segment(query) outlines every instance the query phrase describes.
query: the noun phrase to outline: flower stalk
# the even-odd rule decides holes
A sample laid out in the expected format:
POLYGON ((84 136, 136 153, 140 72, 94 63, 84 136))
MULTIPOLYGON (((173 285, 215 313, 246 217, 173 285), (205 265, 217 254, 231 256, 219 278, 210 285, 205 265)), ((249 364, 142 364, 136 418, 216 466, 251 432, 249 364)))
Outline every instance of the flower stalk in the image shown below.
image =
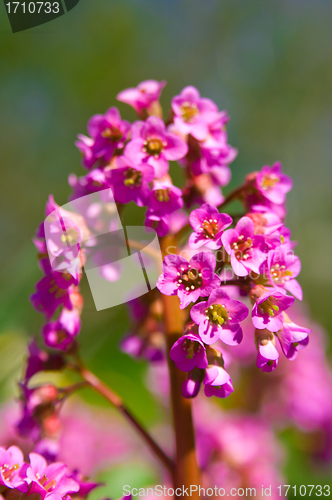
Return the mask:
POLYGON ((175 467, 173 462, 160 447, 152 437, 133 415, 125 405, 120 396, 119 396, 108 386, 103 382, 94 374, 80 361, 77 367, 77 369, 86 382, 98 393, 113 405, 130 423, 140 435, 153 453, 161 462, 173 477, 175 467))
MULTIPOLYGON (((174 489, 179 488, 185 488, 200 484, 200 476, 197 462, 195 446, 195 439, 191 406, 191 400, 183 398, 181 390, 185 377, 185 373, 178 370, 175 364, 168 355, 168 362, 169 370, 171 399, 176 450, 175 471, 173 478, 173 483, 174 489)), ((164 310, 164 317, 166 332, 166 336, 167 352, 169 353, 173 345, 183 333, 184 327, 184 314, 178 307, 178 298, 175 296, 170 296, 162 295, 164 310)), ((162 249, 164 256, 168 247, 176 245, 173 237, 164 237, 161 242, 162 249)), ((198 498, 197 492, 193 492, 193 498, 198 498)))

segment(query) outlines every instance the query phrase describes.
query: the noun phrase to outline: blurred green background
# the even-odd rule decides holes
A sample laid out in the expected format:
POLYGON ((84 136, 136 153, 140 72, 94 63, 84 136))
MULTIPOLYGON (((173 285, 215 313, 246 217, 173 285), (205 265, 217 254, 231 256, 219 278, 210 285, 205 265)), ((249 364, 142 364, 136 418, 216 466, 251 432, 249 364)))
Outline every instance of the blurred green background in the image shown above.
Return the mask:
MULTIPOLYGON (((67 182, 70 172, 85 175, 74 143, 77 133, 86 133, 86 122, 92 114, 101 113, 116 103, 115 96, 120 90, 151 78, 168 82, 162 96, 162 103, 167 110, 172 96, 189 84, 197 86, 203 96, 209 97, 230 114, 229 142, 240 150, 238 157, 232 165, 233 179, 226 192, 241 181, 246 173, 278 160, 283 163, 284 171, 294 179, 294 188, 288 196, 289 213, 287 223, 299 245, 297 251, 303 265, 300 281, 313 319, 331 331, 332 314, 331 299, 332 268, 330 258, 332 243, 332 171, 331 167, 332 145, 332 2, 327 0, 125 0, 80 0, 79 4, 68 14, 48 24, 16 34, 11 32, 4 5, 0 5, 0 149, 1 153, 0 208, 1 267, 0 272, 0 400, 4 401, 16 394, 15 380, 18 376, 28 335, 38 334, 42 319, 29 305, 29 298, 40 275, 31 238, 43 218, 45 203, 50 192, 60 205, 66 202, 70 191, 67 182)), ((128 325, 124 306, 96 313, 87 286, 83 285, 86 302, 81 339, 86 362, 124 395, 139 417, 149 425, 158 421, 162 411, 140 381, 145 371, 144 364, 134 362, 116 350, 118 339, 128 325)), ((293 464, 288 468, 289 484, 296 484, 300 468, 293 464)), ((134 111, 119 102, 120 113, 127 119, 135 119, 134 111)))

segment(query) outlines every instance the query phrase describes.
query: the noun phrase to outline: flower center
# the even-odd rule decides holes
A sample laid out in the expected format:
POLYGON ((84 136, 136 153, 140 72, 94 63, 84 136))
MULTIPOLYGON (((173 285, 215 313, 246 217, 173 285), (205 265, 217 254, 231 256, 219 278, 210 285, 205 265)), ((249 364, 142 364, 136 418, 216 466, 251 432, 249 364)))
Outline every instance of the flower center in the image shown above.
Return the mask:
POLYGON ((279 264, 275 264, 272 268, 271 266, 270 274, 272 278, 274 283, 279 284, 284 284, 286 280, 287 281, 293 276, 293 272, 289 270, 286 270, 286 268, 284 265, 280 266, 279 264))
POLYGON ((62 272, 62 277, 65 281, 69 281, 72 277, 72 275, 68 272, 64 272, 63 274, 62 272))
POLYGON ((48 291, 52 294, 54 293, 56 299, 60 298, 66 295, 67 291, 68 290, 59 288, 54 279, 53 278, 50 282, 51 287, 50 287, 48 291))
POLYGON ((142 172, 139 171, 132 168, 128 168, 124 173, 124 184, 128 187, 140 186, 142 181, 142 172))
POLYGON ((56 332, 56 343, 59 344, 63 342, 63 341, 67 339, 68 335, 65 329, 61 329, 56 332))
POLYGON ((219 230, 219 225, 217 219, 205 219, 202 224, 201 227, 201 232, 204 232, 206 238, 209 238, 214 239, 219 230))
POLYGON ((206 317, 208 320, 216 325, 220 326, 232 318, 229 317, 229 311, 227 311, 225 305, 215 304, 213 304, 208 307, 205 311, 206 317))
POLYGON ((182 273, 178 272, 178 281, 177 286, 183 285, 184 286, 186 291, 193 291, 201 287, 202 283, 202 273, 199 272, 199 269, 195 268, 189 268, 188 270, 182 269, 182 273))
POLYGON ((270 297, 260 304, 259 305, 260 312, 263 314, 267 314, 272 317, 277 313, 279 312, 279 306, 276 305, 277 299, 273 298, 274 297, 270 297))
POLYGON ((159 202, 168 202, 170 199, 170 189, 168 188, 164 189, 158 189, 154 191, 154 194, 156 198, 159 202))
POLYGON ((188 358, 186 359, 193 359, 196 353, 200 351, 201 349, 201 344, 200 346, 199 342, 194 342, 188 339, 185 339, 183 343, 183 350, 186 351, 187 351, 186 357, 188 358))
POLYGON ((11 468, 8 464, 4 464, 4 465, 0 467, 1 472, 4 480, 9 481, 11 480, 14 473, 16 471, 20 468, 19 464, 14 464, 11 468))
POLYGON ((264 190, 270 189, 270 188, 274 187, 275 184, 279 182, 280 179, 275 175, 273 174, 269 175, 264 175, 262 179, 261 186, 264 190))
POLYGON ((65 229, 65 233, 61 236, 61 241, 69 246, 75 245, 79 243, 80 239, 80 234, 78 230, 76 228, 72 227, 72 228, 65 229))
POLYGON ((55 480, 51 480, 50 482, 49 478, 44 474, 41 478, 39 473, 36 473, 36 477, 39 483, 46 491, 50 491, 53 490, 56 484, 56 482, 55 480))
POLYGON ((166 142, 162 142, 160 139, 156 138, 148 138, 148 139, 144 141, 144 145, 142 151, 147 153, 152 156, 159 158, 160 155, 164 148, 167 144, 166 142))
POLYGON ((234 242, 231 246, 235 253, 235 257, 239 260, 243 259, 246 260, 251 256, 248 252, 252 247, 253 246, 253 242, 251 238, 249 237, 245 240, 243 235, 240 235, 237 242, 234 242))
POLYGON ((118 141, 122 138, 122 134, 120 130, 116 127, 108 127, 101 133, 102 137, 110 140, 111 141, 118 141))
POLYGON ((191 103, 187 100, 180 108, 181 116, 184 121, 188 123, 193 123, 195 120, 195 118, 199 113, 196 103, 191 103))

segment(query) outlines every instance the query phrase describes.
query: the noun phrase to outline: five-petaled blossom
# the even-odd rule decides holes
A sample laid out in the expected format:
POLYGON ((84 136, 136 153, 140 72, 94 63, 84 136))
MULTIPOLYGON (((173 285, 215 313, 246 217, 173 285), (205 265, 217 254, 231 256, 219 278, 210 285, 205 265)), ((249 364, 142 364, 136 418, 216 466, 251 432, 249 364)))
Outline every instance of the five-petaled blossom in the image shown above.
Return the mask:
POLYGON ((234 390, 230 376, 224 368, 220 366, 214 365, 209 365, 206 370, 205 375, 204 382, 204 392, 207 397, 218 396, 216 397, 224 398, 230 395, 234 390))
POLYGON ((108 162, 111 158, 116 149, 122 149, 127 139, 130 128, 130 123, 121 119, 119 111, 116 107, 112 107, 104 115, 100 114, 92 116, 88 124, 88 131, 91 137, 87 137, 80 134, 76 145, 83 155, 83 165, 89 169, 93 167, 96 162, 108 162))
POLYGON ((0 447, 0 486, 12 489, 17 489, 21 492, 27 492, 27 485, 24 481, 24 474, 22 474, 24 466, 24 460, 22 451, 16 446, 12 446, 7 449, 0 447))
POLYGON ((194 231, 189 238, 189 246, 193 249, 198 249, 203 245, 212 250, 216 250, 222 247, 222 240, 221 238, 224 230, 232 224, 233 220, 228 214, 223 213, 219 213, 217 208, 212 205, 204 204, 201 207, 192 211, 189 217, 189 221, 191 226, 194 231))
POLYGON ((302 300, 303 296, 302 288, 296 279, 301 269, 301 263, 299 258, 282 246, 278 248, 270 251, 268 255, 268 260, 267 260, 270 283, 276 288, 281 290, 285 289, 294 295, 297 299, 302 300))
POLYGON ((186 372, 191 371, 195 367, 202 369, 204 369, 208 366, 208 362, 204 344, 203 343, 198 336, 192 333, 183 336, 175 342, 170 352, 170 356, 171 358, 179 369, 186 372))
POLYGON ((292 321, 287 314, 288 313, 283 313, 284 321, 283 327, 277 334, 283 352, 288 359, 293 360, 297 357, 298 351, 301 350, 308 345, 309 340, 309 336, 308 336, 311 331, 311 329, 299 326, 292 321))
POLYGON ((161 215, 169 214, 183 207, 182 191, 177 187, 173 185, 170 179, 165 178, 162 180, 155 180, 148 200, 149 210, 154 213, 163 214, 161 215))
POLYGON ((58 500, 62 498, 67 494, 74 493, 79 491, 79 485, 75 480, 71 478, 68 469, 66 465, 62 463, 53 463, 49 465, 43 457, 36 453, 32 453, 29 455, 30 461, 30 468, 29 466, 26 473, 27 477, 26 481, 30 485, 29 494, 36 493, 40 495, 42 499, 54 500, 58 500))
POLYGON ((256 285, 250 292, 250 297, 253 303, 254 303, 252 311, 252 321, 255 328, 259 330, 267 329, 271 332, 278 332, 283 327, 284 321, 284 316, 282 313, 288 309, 294 302, 295 298, 273 289, 267 289, 260 285, 256 285))
POLYGON ((147 80, 140 83, 137 87, 133 88, 129 88, 122 91, 117 95, 117 100, 126 103, 134 108, 137 113, 141 114, 142 110, 150 107, 154 103, 158 101, 162 90, 166 83, 167 82, 163 81, 159 82, 155 80, 147 80))
POLYGON ((117 158, 116 168, 107 171, 107 176, 113 189, 114 198, 116 202, 123 203, 128 203, 133 200, 138 206, 146 206, 150 190, 149 184, 154 177, 154 172, 153 167, 147 164, 138 163, 125 156, 117 158))
POLYGON ((169 161, 175 161, 181 159, 187 154, 188 148, 187 144, 183 139, 176 135, 167 131, 164 122, 159 118, 155 116, 151 116, 145 122, 141 121, 136 122, 132 127, 131 135, 131 139, 125 147, 125 155, 137 163, 146 163, 150 165, 154 168, 154 173, 156 178, 160 178, 167 174, 169 167, 169 161))
POLYGON ((261 194, 268 200, 273 203, 278 204, 283 204, 285 201, 286 195, 292 188, 293 183, 291 179, 286 175, 282 173, 282 167, 281 163, 277 162, 270 167, 266 165, 257 175, 256 180, 256 184, 257 188, 261 194))
POLYGON ((210 295, 214 289, 219 287, 220 283, 220 279, 218 275, 214 273, 216 265, 216 259, 213 253, 207 252, 201 252, 194 255, 189 262, 183 257, 176 255, 169 255, 165 257, 163 264, 163 273, 159 278, 157 282, 157 287, 164 295, 178 295, 180 302, 180 308, 183 309, 188 306, 191 302, 196 302, 199 297, 205 297, 210 295))
POLYGON ((209 125, 216 121, 218 117, 218 108, 214 102, 207 98, 201 98, 198 90, 192 86, 186 86, 179 95, 174 97, 172 101, 172 108, 175 115, 174 120, 174 124, 180 133, 184 135, 190 134, 197 140, 202 141, 206 138, 209 132, 209 125))
POLYGON ((208 300, 197 304, 193 306, 190 312, 191 317, 194 322, 199 325, 199 334, 204 343, 209 345, 214 343, 219 339, 229 345, 236 345, 241 342, 243 335, 239 322, 243 321, 248 315, 249 312, 247 306, 240 301, 236 300, 231 300, 226 292, 220 288, 212 292, 208 300))
POLYGON ((259 274, 259 268, 266 258, 266 254, 264 252, 264 237, 261 235, 255 235, 255 229, 253 221, 248 217, 242 217, 235 226, 235 229, 229 229, 224 232, 222 236, 222 242, 226 251, 231 257, 231 264, 235 274, 241 277, 249 275, 250 271, 259 274))

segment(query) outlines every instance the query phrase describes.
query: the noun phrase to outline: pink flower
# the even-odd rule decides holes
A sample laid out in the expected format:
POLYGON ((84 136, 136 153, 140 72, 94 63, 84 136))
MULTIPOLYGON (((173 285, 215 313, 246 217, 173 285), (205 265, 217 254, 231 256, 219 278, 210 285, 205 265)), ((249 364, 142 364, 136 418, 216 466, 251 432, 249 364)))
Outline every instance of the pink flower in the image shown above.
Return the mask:
POLYGON ((76 147, 78 148, 81 153, 83 157, 83 158, 82 162, 85 167, 90 170, 93 167, 97 160, 97 157, 93 148, 94 143, 94 139, 93 139, 82 134, 78 134, 78 141, 75 142, 76 147))
POLYGON ((130 128, 130 123, 121 119, 120 113, 116 107, 112 107, 104 115, 100 114, 92 116, 88 124, 88 131, 92 139, 83 135, 79 135, 79 141, 76 142, 76 146, 80 149, 84 156, 83 165, 90 169, 98 161, 108 162, 111 158, 115 150, 123 148, 124 144, 127 139, 130 128))
POLYGON ((219 339, 229 345, 236 345, 241 342, 243 335, 239 322, 243 321, 248 315, 248 308, 241 302, 237 300, 231 300, 227 294, 221 289, 217 289, 212 292, 208 300, 194 305, 190 312, 191 317, 194 322, 199 325, 199 333, 202 340, 209 345, 214 343, 219 339))
POLYGON ((52 221, 46 221, 47 227, 47 247, 49 252, 53 258, 55 263, 59 263, 57 257, 62 257, 69 262, 77 258, 82 240, 82 231, 78 224, 76 224, 71 218, 60 215, 52 221))
POLYGON ((157 282, 157 287, 164 295, 178 295, 180 302, 180 308, 182 309, 188 306, 190 302, 196 302, 198 298, 210 295, 214 289, 220 286, 220 278, 214 272, 216 264, 215 256, 209 252, 202 252, 193 256, 189 262, 181 256, 175 255, 168 255, 164 258, 163 267, 163 273, 159 278, 157 282))
POLYGON ((74 338, 79 332, 81 324, 80 321, 80 317, 76 310, 71 310, 63 309, 57 321, 48 323, 43 327, 42 334, 46 345, 53 348, 65 351, 72 345, 74 338))
POLYGON ((177 135, 167 132, 164 122, 159 118, 155 116, 150 116, 145 122, 139 121, 134 123, 132 127, 132 138, 125 148, 125 155, 132 159, 136 163, 146 163, 153 166, 156 178, 160 178, 167 174, 169 167, 169 161, 175 161, 181 159, 187 154, 188 148, 186 142, 177 135))
POLYGON ((298 351, 301 350, 307 346, 309 342, 309 334, 312 330, 308 328, 302 327, 294 323, 289 317, 286 313, 283 313, 284 319, 284 324, 282 330, 278 331, 277 335, 280 342, 281 347, 285 355, 288 359, 293 360, 297 357, 298 351))
POLYGON ((12 446, 7 449, 0 447, 0 486, 12 489, 17 489, 22 492, 27 492, 27 484, 23 481, 24 475, 24 460, 22 451, 16 446, 12 446))
POLYGON ((266 165, 261 171, 257 173, 256 180, 256 185, 258 190, 265 198, 271 202, 279 205, 284 203, 286 199, 286 195, 292 188, 293 183, 291 179, 286 175, 282 173, 282 166, 280 162, 276 162, 270 167, 266 165))
POLYGON ((155 102, 159 100, 160 95, 163 88, 166 84, 165 80, 160 82, 153 80, 147 80, 142 82, 135 88, 129 88, 122 91, 117 95, 117 100, 128 104, 133 107, 139 115, 143 109, 148 108, 155 102))
POLYGON ((152 228, 156 231, 159 237, 161 237, 165 236, 168 232, 170 228, 170 223, 169 216, 159 212, 155 212, 151 210, 147 210, 146 215, 145 222, 145 226, 152 228))
POLYGON ((279 354, 275 346, 275 337, 273 333, 266 329, 262 330, 255 329, 255 337, 257 345, 258 350, 256 363, 257 367, 262 369, 263 372, 271 372, 276 368, 278 364, 279 354))
POLYGON ((182 191, 177 187, 173 185, 170 179, 165 179, 160 181, 156 180, 153 184, 153 187, 150 193, 148 203, 149 209, 151 212, 163 214, 169 214, 183 207, 182 191))
POLYGON ((70 478, 68 469, 66 465, 62 463, 53 463, 48 466, 46 460, 41 456, 35 453, 31 453, 29 456, 30 460, 30 466, 27 470, 27 481, 31 486, 28 494, 36 493, 40 495, 42 499, 56 500, 64 498, 68 494, 78 492, 80 487, 76 481, 70 478))
POLYGON ((218 209, 212 205, 204 204, 201 207, 192 211, 189 217, 190 224, 194 231, 189 238, 189 246, 194 249, 199 248, 204 245, 211 250, 216 250, 222 247, 222 239, 221 239, 223 232, 232 222, 232 218, 228 215, 223 213, 219 214, 218 209))
POLYGON ((138 164, 128 157, 123 156, 117 158, 117 168, 108 171, 107 176, 113 187, 114 198, 116 202, 123 203, 128 203, 133 200, 138 206, 143 206, 147 204, 148 196, 150 191, 149 184, 152 180, 154 176, 154 170, 149 164, 138 164))
POLYGON ((101 168, 95 168, 86 175, 78 178, 75 174, 71 174, 68 180, 69 184, 74 191, 69 199, 74 200, 95 192, 106 189, 110 187, 109 183, 106 178, 105 171, 101 168))
POLYGON ((209 365, 206 370, 204 381, 204 392, 207 397, 210 397, 214 396, 218 397, 223 398, 227 397, 234 391, 230 375, 226 371, 225 369, 220 366, 213 365, 209 365))
POLYGON ((182 90, 180 95, 173 98, 172 103, 172 108, 175 114, 174 121, 175 126, 181 134, 185 135, 190 134, 198 140, 203 141, 207 136, 209 132, 209 124, 212 124, 218 117, 218 109, 215 103, 209 99, 200 97, 200 94, 196 88, 191 86, 187 86, 182 90))
POLYGON ((196 367, 188 373, 186 378, 183 383, 181 391, 184 398, 189 399, 196 397, 198 394, 205 375, 205 370, 196 367))
POLYGON ((270 282, 273 286, 281 291, 285 289, 294 295, 297 299, 302 300, 303 296, 302 288, 294 278, 296 278, 300 272, 301 268, 301 264, 300 259, 291 252, 281 246, 279 248, 270 251, 268 255, 268 274, 270 282))
POLYGON ((73 291, 72 287, 64 289, 58 286, 52 273, 51 275, 46 276, 39 281, 36 286, 36 292, 31 297, 31 301, 35 309, 43 313, 47 319, 51 317, 59 306, 63 305, 66 309, 73 310, 73 304, 71 298, 71 291, 73 291))
POLYGON ((242 217, 236 225, 235 229, 227 229, 222 236, 222 242, 226 251, 231 257, 231 265, 236 275, 241 276, 248 276, 251 270, 259 275, 259 267, 266 259, 263 249, 264 241, 264 237, 259 235, 254 235, 254 222, 248 217, 242 217))
POLYGON ((253 301, 255 301, 252 311, 252 321, 255 328, 261 330, 267 329, 271 332, 277 332, 283 327, 284 321, 284 317, 282 313, 286 310, 293 304, 295 299, 278 291, 267 289, 260 285, 256 285, 250 292, 250 296, 253 301))
POLYGON ((191 371, 195 367, 202 369, 205 369, 208 365, 208 363, 204 345, 198 336, 192 333, 183 336, 175 342, 170 352, 170 356, 171 358, 179 369, 186 372, 191 371))

